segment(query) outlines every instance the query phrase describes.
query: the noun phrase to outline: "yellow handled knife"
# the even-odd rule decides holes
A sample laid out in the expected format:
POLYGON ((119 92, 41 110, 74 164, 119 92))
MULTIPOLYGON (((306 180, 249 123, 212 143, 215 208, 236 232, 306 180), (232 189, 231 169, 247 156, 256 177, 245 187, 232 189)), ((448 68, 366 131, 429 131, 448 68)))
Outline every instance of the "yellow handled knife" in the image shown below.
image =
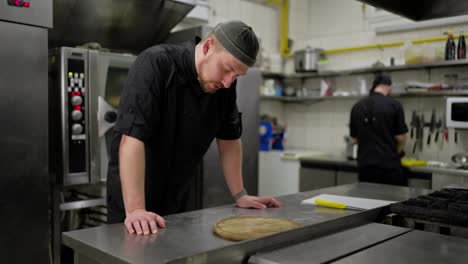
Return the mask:
POLYGON ((315 202, 317 205, 327 207, 341 209, 361 210, 365 210, 364 209, 355 207, 348 206, 344 203, 337 202, 326 200, 320 199, 316 199, 315 202))

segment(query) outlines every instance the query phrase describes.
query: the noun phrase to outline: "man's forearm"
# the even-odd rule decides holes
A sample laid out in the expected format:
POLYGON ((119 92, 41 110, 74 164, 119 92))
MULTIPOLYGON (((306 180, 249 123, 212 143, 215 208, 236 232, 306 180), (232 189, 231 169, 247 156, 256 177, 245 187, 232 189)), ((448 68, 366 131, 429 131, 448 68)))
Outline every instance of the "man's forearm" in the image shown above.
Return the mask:
POLYGON ((396 142, 397 140, 397 153, 400 153, 404 151, 406 143, 406 134, 403 134, 395 136, 396 142))
POLYGON ((220 158, 223 168, 224 175, 231 194, 234 195, 242 191, 243 187, 242 170, 242 145, 240 139, 236 140, 225 140, 217 139, 217 142, 220 158))
POLYGON ((123 135, 122 136, 119 151, 119 158, 120 176, 125 207, 126 213, 132 212, 137 209, 145 209, 144 177, 145 175, 145 154, 144 143, 137 139, 123 135))
POLYGON ((399 153, 399 154, 403 152, 405 148, 405 142, 399 142, 397 146, 397 153, 399 153))

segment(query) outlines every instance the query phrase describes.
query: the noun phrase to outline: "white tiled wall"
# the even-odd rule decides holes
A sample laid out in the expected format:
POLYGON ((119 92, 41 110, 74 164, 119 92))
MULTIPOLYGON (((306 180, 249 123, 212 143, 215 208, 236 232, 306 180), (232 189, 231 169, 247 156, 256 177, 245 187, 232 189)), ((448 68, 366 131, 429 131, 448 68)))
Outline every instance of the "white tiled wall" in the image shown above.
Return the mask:
MULTIPOLYGON (((419 39, 440 36, 450 28, 456 33, 468 31, 468 24, 462 24, 446 26, 442 26, 425 29, 376 35, 366 16, 365 9, 362 8, 362 3, 357 1, 327 0, 291 0, 291 13, 300 10, 296 15, 291 15, 290 24, 290 36, 294 41, 293 50, 299 50, 309 46, 319 48, 328 49, 343 48, 357 46, 419 39)), ((368 50, 334 54, 328 56, 330 63, 323 68, 329 70, 335 70, 350 69, 360 67, 368 67, 378 60, 388 65, 392 56, 398 65, 404 62, 402 47, 391 47, 389 48, 368 50)), ((417 46, 428 45, 443 48, 445 44, 444 42, 435 42, 417 46)), ((288 60, 286 68, 287 71, 293 71, 292 61, 288 60)))
POLYGON ((214 26, 220 22, 231 20, 240 20, 246 23, 252 27, 257 35, 260 39, 262 48, 268 53, 279 51, 280 30, 280 10, 272 4, 263 4, 259 1, 231 0, 208 0, 210 7, 209 25, 214 26))
MULTIPOLYGON (((290 0, 289 38, 293 40, 293 51, 302 49, 307 46, 326 49, 342 48, 398 41, 403 41, 440 36, 450 28, 456 33, 460 31, 468 32, 468 24, 442 26, 426 29, 376 35, 368 21, 361 2, 350 0, 290 0)), ((344 136, 348 134, 349 112, 356 99, 335 99, 305 104, 284 104, 280 102, 263 100, 260 106, 260 111, 278 117, 280 123, 288 125, 286 148, 308 148, 336 153, 344 151, 344 136)), ((219 22, 234 19, 242 20, 252 26, 261 39, 263 51, 266 55, 279 53, 280 25, 280 10, 272 4, 264 4, 265 1, 241 0, 208 0, 211 9, 210 13, 209 24, 213 26, 219 22)), ((337 70, 367 67, 378 61, 388 65, 392 56, 398 65, 404 62, 402 47, 387 48, 334 54, 328 56, 329 62, 323 69, 330 70, 337 70)), ((453 143, 453 131, 450 131, 450 141, 442 146, 436 145, 426 146, 419 158, 448 160, 452 154, 468 147, 468 134, 460 132, 459 144, 453 143)), ((444 110, 444 98, 439 98, 399 98, 405 110, 406 119, 409 125, 412 110, 423 112, 428 120, 433 107, 441 114, 444 110)), ((393 72, 394 89, 398 90, 404 82, 411 80, 427 82, 443 82, 443 74, 452 69, 431 70, 431 79, 426 71, 393 72)), ((332 78, 332 85, 340 90, 357 91, 360 84, 355 76, 347 78, 332 78)), ((315 90, 319 89, 319 80, 308 80, 302 85, 308 89, 315 90)), ((285 72, 294 72, 293 60, 286 60, 285 72)), ((428 44, 442 49, 445 42, 436 42, 428 44)), ((406 153, 411 153, 412 142, 409 138, 406 153)), ((458 70, 459 74, 468 76, 468 69, 458 70)), ((369 74, 362 77, 369 83, 373 76, 369 74)), ((285 85, 301 86, 301 84, 287 84, 285 85)))
MULTIPOLYGON (((338 99, 334 100, 328 100, 313 102, 309 104, 288 104, 284 109, 284 119, 279 122, 285 122, 288 126, 286 148, 297 149, 310 149, 324 151, 322 152, 336 153, 344 151, 344 136, 348 134, 349 110, 354 102, 352 99, 338 99)), ((261 111, 267 112, 265 105, 270 104, 267 102, 261 104, 261 111)))

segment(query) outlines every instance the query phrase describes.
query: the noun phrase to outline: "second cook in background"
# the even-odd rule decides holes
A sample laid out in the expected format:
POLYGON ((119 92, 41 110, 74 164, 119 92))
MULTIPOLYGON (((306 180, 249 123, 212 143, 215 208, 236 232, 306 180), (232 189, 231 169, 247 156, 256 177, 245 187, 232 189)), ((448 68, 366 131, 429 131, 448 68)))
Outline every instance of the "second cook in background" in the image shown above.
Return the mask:
POLYGON ((408 129, 406 123, 402 105, 396 100, 389 96, 392 90, 392 82, 390 77, 385 74, 377 74, 374 80, 370 91, 370 95, 362 99, 353 106, 350 116, 350 136, 355 139, 358 145, 358 159, 359 181, 371 182, 406 186, 408 181, 401 163, 400 159, 404 154, 404 148, 408 129))
POLYGON ((130 70, 122 95, 122 99, 112 141, 107 183, 108 223, 124 222, 127 232, 141 234, 157 233, 158 229, 165 227, 164 215, 179 213, 190 210, 189 192, 203 156, 212 142, 216 138, 226 182, 238 207, 263 209, 269 206, 279 207, 280 203, 271 197, 259 197, 247 195, 243 187, 242 170, 242 147, 240 139, 242 131, 241 118, 236 101, 236 78, 245 74, 249 67, 255 63, 259 47, 257 38, 252 28, 238 20, 218 24, 203 40, 198 39, 179 45, 156 45, 142 52, 137 58, 130 70))

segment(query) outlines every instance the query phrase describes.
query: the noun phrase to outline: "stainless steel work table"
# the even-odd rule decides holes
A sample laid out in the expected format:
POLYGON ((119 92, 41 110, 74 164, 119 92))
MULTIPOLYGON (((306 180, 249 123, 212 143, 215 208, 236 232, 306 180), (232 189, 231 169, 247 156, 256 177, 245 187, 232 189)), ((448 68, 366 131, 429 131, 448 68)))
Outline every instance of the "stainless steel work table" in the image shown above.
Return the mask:
POLYGON ((421 263, 428 264, 451 263, 467 263, 468 257, 468 241, 467 239, 414 230, 400 236, 349 256, 332 263, 340 264, 349 263, 358 263, 362 264, 371 263, 387 264, 402 263, 421 263))
MULTIPOLYGON (((339 170, 348 171, 357 171, 357 161, 351 161, 342 156, 326 155, 325 156, 309 157, 303 157, 299 159, 301 161, 301 165, 307 167, 315 167, 319 168, 339 170)), ((408 171, 419 173, 428 173, 432 174, 437 173, 446 175, 463 176, 468 176, 468 170, 463 169, 447 168, 425 167, 420 167, 416 166, 414 167, 407 167, 408 171)))
MULTIPOLYGON (((328 263, 372 246, 386 240, 390 239, 411 231, 411 229, 402 228, 393 226, 374 223, 370 223, 365 225, 353 228, 305 242, 268 252, 260 252, 249 259, 249 263, 254 264, 303 264, 308 263, 312 264, 319 263, 328 263)), ((377 260, 375 263, 379 263, 377 260)))
POLYGON ((426 264, 453 263, 465 263, 468 258, 468 239, 384 225, 372 223, 323 237, 291 246, 267 252, 260 252, 249 259, 249 263, 256 264, 294 264, 317 263, 333 263, 337 264, 354 263, 364 264, 369 263, 389 264, 400 263, 422 263, 426 264))
POLYGON ((167 228, 161 230, 158 234, 145 236, 131 235, 126 232, 122 224, 108 225, 63 233, 63 243, 74 250, 76 263, 203 263, 207 262, 216 263, 239 263, 260 250, 272 250, 327 235, 373 222, 381 212, 381 208, 364 211, 342 210, 323 208, 300 204, 302 200, 324 193, 386 200, 401 201, 413 197, 429 193, 429 190, 365 183, 351 184, 279 197, 278 200, 283 203, 282 207, 262 210, 240 209, 232 205, 195 211, 181 214, 165 216, 167 228), (232 242, 219 238, 212 233, 213 223, 228 217, 240 215, 257 215, 287 218, 302 223, 305 227, 258 239, 239 242, 232 242))

